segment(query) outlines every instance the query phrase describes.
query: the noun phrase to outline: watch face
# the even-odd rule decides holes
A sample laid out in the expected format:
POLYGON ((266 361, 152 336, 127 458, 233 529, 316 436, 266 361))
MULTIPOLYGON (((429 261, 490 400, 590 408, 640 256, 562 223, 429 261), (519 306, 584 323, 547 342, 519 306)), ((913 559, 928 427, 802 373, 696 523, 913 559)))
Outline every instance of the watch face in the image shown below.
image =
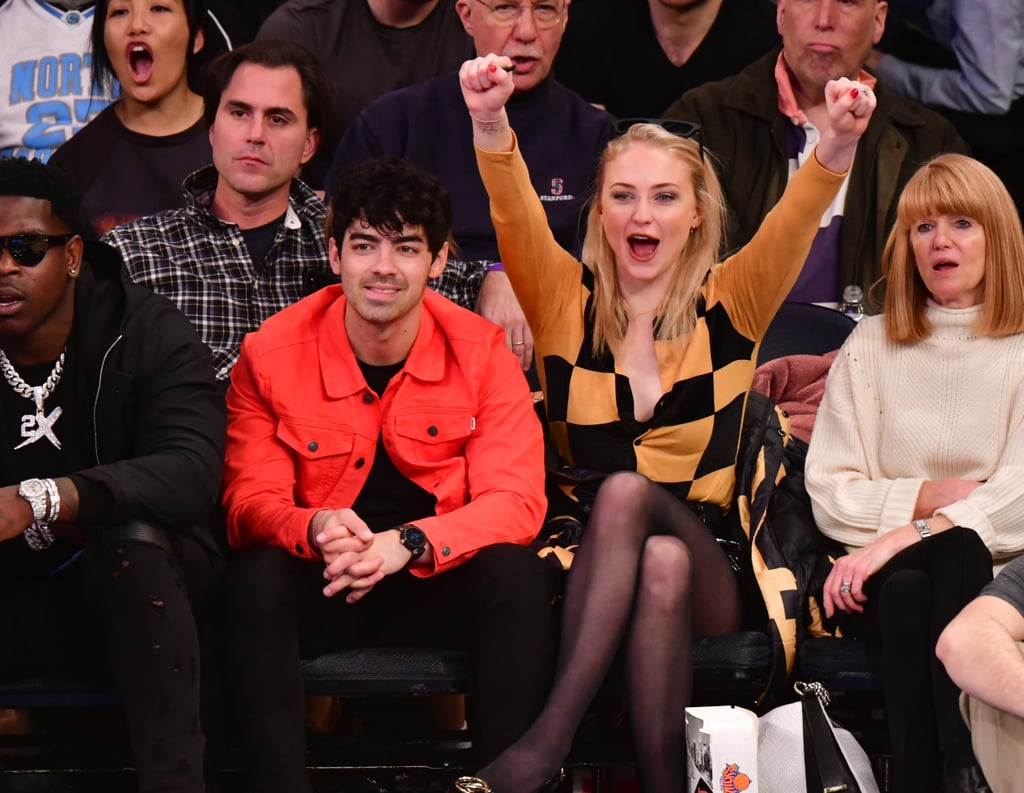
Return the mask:
POLYGON ((403 527, 401 538, 402 543, 408 548, 413 549, 422 549, 426 544, 426 536, 422 530, 415 526, 408 525, 403 527))
POLYGON ((19 492, 23 497, 30 498, 46 495, 46 489, 42 481, 38 479, 29 479, 20 483, 19 488, 19 492))

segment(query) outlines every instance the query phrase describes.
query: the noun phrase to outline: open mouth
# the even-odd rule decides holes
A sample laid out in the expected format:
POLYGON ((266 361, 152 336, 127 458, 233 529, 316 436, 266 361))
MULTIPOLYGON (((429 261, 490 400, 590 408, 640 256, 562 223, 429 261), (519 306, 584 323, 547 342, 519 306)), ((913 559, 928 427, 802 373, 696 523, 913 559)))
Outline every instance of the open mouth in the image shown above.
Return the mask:
POLYGON ((656 251, 659 244, 659 240, 655 238, 644 235, 630 235, 627 240, 631 253, 635 258, 643 260, 651 258, 656 251))
POLYGON ((137 83, 144 83, 149 80, 153 72, 154 60, 152 52, 145 43, 134 42, 127 47, 128 64, 132 79, 137 83))
POLYGON ((4 313, 13 309, 22 303, 22 297, 17 294, 5 292, 6 293, 0 293, 0 313, 4 313))
POLYGON ((957 263, 949 261, 941 261, 933 264, 933 270, 937 272, 943 272, 952 270, 958 267, 957 263))

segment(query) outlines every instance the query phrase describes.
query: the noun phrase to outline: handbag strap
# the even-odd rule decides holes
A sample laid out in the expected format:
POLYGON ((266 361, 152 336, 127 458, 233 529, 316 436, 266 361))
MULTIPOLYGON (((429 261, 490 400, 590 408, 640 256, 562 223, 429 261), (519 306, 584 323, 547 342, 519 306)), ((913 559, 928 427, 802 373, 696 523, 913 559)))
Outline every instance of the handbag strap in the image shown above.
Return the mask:
POLYGON ((814 752, 814 758, 822 787, 822 793, 860 793, 860 788, 837 742, 825 708, 829 695, 819 683, 804 684, 798 683, 794 687, 801 699, 804 722, 805 735, 809 735, 814 752))

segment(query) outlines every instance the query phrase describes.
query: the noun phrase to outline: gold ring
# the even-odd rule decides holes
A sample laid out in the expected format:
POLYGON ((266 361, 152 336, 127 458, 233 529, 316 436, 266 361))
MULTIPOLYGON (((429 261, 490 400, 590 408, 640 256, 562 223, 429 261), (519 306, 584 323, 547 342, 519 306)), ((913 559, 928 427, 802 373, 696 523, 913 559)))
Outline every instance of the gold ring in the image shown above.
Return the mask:
POLYGON ((514 346, 525 346, 525 342, 523 341, 513 341, 512 344, 514 346))

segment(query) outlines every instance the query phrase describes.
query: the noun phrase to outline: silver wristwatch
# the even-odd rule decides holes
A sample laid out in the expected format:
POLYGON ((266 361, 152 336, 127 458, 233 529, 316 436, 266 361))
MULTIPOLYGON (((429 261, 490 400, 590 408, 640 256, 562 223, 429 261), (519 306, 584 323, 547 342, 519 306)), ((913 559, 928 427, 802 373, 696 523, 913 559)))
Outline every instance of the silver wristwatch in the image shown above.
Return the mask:
POLYGON ((931 536, 931 532, 930 525, 926 519, 916 519, 911 523, 920 535, 922 539, 926 539, 931 536))
POLYGON ((28 501, 32 509, 35 522, 45 521, 48 513, 48 491, 43 481, 37 478, 32 478, 23 481, 19 484, 18 495, 28 501))
POLYGON ((23 535, 26 542, 33 551, 40 551, 45 550, 55 543, 55 538, 49 527, 55 503, 59 506, 59 495, 57 500, 53 499, 51 489, 56 493, 56 487, 51 480, 44 481, 36 478, 23 480, 19 485, 18 494, 28 502, 32 508, 34 521, 25 531, 23 535))

